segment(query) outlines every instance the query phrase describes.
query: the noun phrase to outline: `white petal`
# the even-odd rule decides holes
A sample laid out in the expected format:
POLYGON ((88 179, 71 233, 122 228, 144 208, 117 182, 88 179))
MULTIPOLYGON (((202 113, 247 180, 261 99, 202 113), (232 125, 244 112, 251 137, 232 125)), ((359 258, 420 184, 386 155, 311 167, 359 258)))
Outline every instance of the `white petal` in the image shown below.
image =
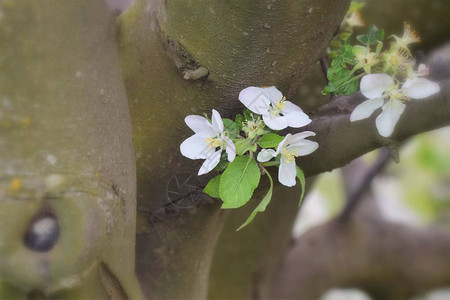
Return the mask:
POLYGON ((385 74, 370 74, 365 76, 361 79, 360 88, 363 95, 369 99, 381 97, 384 91, 388 90, 394 83, 394 80, 389 76, 385 74))
POLYGON ((291 145, 287 147, 287 149, 294 152, 299 156, 303 156, 308 155, 315 151, 318 147, 319 146, 317 142, 312 141, 308 140, 300 140, 302 141, 298 141, 295 145, 291 145))
POLYGON ((205 138, 215 136, 215 133, 209 121, 204 117, 196 115, 189 115, 185 118, 185 122, 189 128, 191 128, 195 133, 205 137, 205 138))
POLYGON ((272 104, 274 104, 282 100, 283 96, 281 92, 274 86, 272 86, 268 87, 262 88, 264 93, 265 93, 272 104))
POLYGON ((276 130, 280 130, 285 129, 288 125, 288 121, 286 117, 284 116, 280 116, 276 117, 272 114, 266 114, 264 115, 263 116, 263 120, 266 125, 271 129, 276 130))
POLYGON ((278 155, 285 146, 289 144, 292 137, 292 133, 291 135, 290 133, 286 135, 284 139, 280 142, 277 148, 276 155, 278 155))
POLYGON ((270 104, 269 95, 265 93, 263 89, 258 87, 248 87, 241 91, 239 95, 239 99, 247 108, 253 112, 262 115, 267 114, 270 108, 270 104))
POLYGON ((226 143, 226 152, 228 156, 228 161, 232 162, 235 158, 236 154, 236 149, 234 144, 231 139, 230 139, 226 137, 224 139, 226 143))
POLYGON ((314 132, 310 131, 303 131, 305 132, 297 133, 293 135, 289 138, 289 144, 294 145, 298 142, 301 141, 302 141, 306 138, 311 136, 315 136, 316 135, 314 132))
POLYGON ((212 111, 212 128, 216 131, 222 133, 223 133, 224 127, 224 125, 221 117, 219 113, 214 109, 212 111))
POLYGON ((296 182, 296 167, 295 160, 289 163, 282 157, 280 161, 280 163, 278 175, 279 182, 284 185, 290 187, 295 186, 296 182))
POLYGON ((277 156, 277 154, 275 150, 271 149, 262 149, 259 153, 257 157, 257 160, 260 162, 266 162, 277 156))
POLYGON ((424 78, 417 78, 412 79, 407 79, 403 85, 402 88, 407 96, 414 99, 421 99, 426 98, 440 91, 440 87, 438 83, 429 80, 424 78))
POLYGON ((311 120, 299 107, 292 103, 288 101, 285 101, 285 107, 282 111, 282 112, 287 119, 288 125, 290 127, 297 128, 308 125, 311 121, 311 120))
POLYGON ((304 132, 298 133, 291 136, 286 144, 286 148, 292 149, 298 147, 305 145, 304 141, 311 142, 309 141, 304 139, 307 137, 313 136, 317 135, 313 132, 311 131, 306 131, 304 132))
POLYGON ((218 150, 218 151, 213 152, 209 155, 208 156, 202 165, 198 173, 198 176, 208 173, 216 167, 220 161, 221 154, 222 150, 218 150))
POLYGON ((376 126, 380 135, 384 137, 388 137, 392 134, 396 124, 398 121, 406 106, 406 105, 396 100, 389 100, 382 108, 383 110, 381 114, 377 117, 376 122, 376 126))
POLYGON ((286 114, 293 111, 303 112, 303 111, 300 107, 293 103, 289 101, 284 101, 284 107, 282 111, 284 115, 285 114, 286 114))
POLYGON ((180 146, 180 150, 183 156, 184 156, 191 159, 202 159, 206 158, 208 151, 208 144, 205 139, 205 138, 200 135, 196 134, 195 134, 184 141, 180 146))
POLYGON ((384 98, 375 98, 367 100, 366 100, 357 106, 355 108, 351 114, 350 119, 351 123, 352 122, 364 119, 369 117, 374 111, 382 106, 384 102, 384 98))

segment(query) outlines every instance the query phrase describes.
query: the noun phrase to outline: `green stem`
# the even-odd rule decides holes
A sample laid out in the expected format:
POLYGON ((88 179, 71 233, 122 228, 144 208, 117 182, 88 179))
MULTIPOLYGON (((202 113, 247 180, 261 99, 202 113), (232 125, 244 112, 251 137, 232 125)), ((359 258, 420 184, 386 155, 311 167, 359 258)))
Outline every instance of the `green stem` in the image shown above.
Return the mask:
POLYGON ((264 167, 274 166, 278 166, 281 164, 277 161, 269 161, 271 162, 260 163, 260 165, 265 171, 264 167))

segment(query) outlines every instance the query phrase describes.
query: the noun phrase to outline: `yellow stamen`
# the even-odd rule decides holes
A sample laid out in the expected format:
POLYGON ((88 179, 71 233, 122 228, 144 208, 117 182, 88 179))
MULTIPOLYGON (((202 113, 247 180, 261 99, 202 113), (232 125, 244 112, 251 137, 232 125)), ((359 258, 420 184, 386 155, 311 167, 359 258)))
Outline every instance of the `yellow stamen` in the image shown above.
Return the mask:
POLYGON ((410 41, 410 43, 416 42, 420 42, 421 40, 420 38, 411 27, 412 26, 405 22, 404 23, 404 33, 402 38, 406 40, 410 41))
POLYGON ((291 162, 295 161, 295 159, 298 155, 298 150, 292 151, 291 151, 286 148, 284 148, 282 152, 282 154, 285 159, 287 163, 291 163, 291 162))
POLYGON ((413 31, 410 25, 405 22, 404 23, 404 32, 402 37, 400 38, 394 35, 393 36, 396 41, 394 45, 394 47, 398 48, 402 48, 407 50, 409 53, 409 50, 408 45, 412 43, 417 43, 421 41, 420 37, 413 31))
POLYGON ((386 70, 390 68, 395 72, 400 69, 403 70, 407 69, 411 64, 411 57, 409 53, 406 49, 402 48, 397 48, 392 51, 386 54, 385 59, 386 62, 385 69, 386 70))
POLYGON ((286 103, 285 105, 286 98, 284 97, 279 101, 277 101, 273 107, 272 107, 270 111, 273 115, 278 116, 279 116, 281 112, 285 107, 286 103))
POLYGON ((219 140, 216 136, 215 138, 210 137, 205 140, 208 145, 208 148, 206 149, 210 150, 212 148, 222 147, 223 145, 223 141, 219 140))
POLYGON ((404 102, 408 101, 411 99, 406 95, 405 95, 403 91, 399 89, 398 90, 398 85, 393 85, 391 88, 384 93, 384 99, 388 100, 404 102))

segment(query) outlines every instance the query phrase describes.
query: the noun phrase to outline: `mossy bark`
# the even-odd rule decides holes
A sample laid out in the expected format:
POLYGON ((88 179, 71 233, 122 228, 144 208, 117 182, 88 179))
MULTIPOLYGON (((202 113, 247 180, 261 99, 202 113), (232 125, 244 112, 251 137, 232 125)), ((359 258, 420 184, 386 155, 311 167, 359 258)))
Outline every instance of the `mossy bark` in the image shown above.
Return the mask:
POLYGON ((131 128, 125 92, 121 80, 115 45, 114 18, 101 1, 31 1, 0 1, 0 44, 0 228, 0 298, 51 297, 105 299, 121 294, 131 298, 140 298, 140 291, 134 274, 135 212, 135 170, 131 128), (53 244, 45 248, 38 240, 23 241, 27 232, 43 236, 42 228, 32 232, 35 222, 44 216, 56 226, 45 229, 53 232, 53 244))
MULTIPOLYGON (((133 136, 136 150, 138 182, 138 228, 137 237, 138 275, 148 297, 197 299, 206 297, 207 279, 211 260, 224 218, 219 209, 219 203, 205 205, 208 199, 196 197, 191 211, 180 210, 167 195, 169 181, 177 174, 184 173, 196 176, 199 165, 181 157, 178 146, 190 133, 183 121, 186 115, 208 113, 215 107, 223 117, 232 117, 243 109, 237 98, 239 91, 246 86, 277 85, 288 97, 293 95, 300 80, 322 52, 339 24, 349 2, 345 0, 339 1, 152 1, 140 0, 120 16, 118 37, 124 78, 128 95, 133 125, 133 136), (178 209, 176 219, 171 213, 178 209)), ((200 177, 199 187, 209 179, 200 177)))
MULTIPOLYGON (((295 188, 289 188, 279 185, 274 187, 274 198, 264 213, 257 216, 251 225, 238 232, 235 231, 246 219, 263 196, 258 195, 250 204, 239 210, 234 211, 229 215, 219 238, 213 259, 210 277, 210 284, 208 294, 208 299, 270 299, 272 282, 275 271, 283 258, 292 238, 292 229, 297 216, 300 191, 299 185, 295 188)), ((306 184, 309 189, 313 183, 313 179, 308 179, 306 184)))

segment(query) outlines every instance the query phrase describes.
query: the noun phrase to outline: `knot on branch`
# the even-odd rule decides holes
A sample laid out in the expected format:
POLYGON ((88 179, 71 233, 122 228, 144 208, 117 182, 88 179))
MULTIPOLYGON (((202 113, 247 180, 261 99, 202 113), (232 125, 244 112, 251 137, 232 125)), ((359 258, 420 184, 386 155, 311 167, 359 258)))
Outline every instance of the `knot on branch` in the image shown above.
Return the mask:
POLYGON ((166 36, 162 34, 163 45, 167 55, 175 64, 183 78, 187 80, 194 80, 205 79, 209 76, 209 71, 205 67, 201 66, 184 46, 178 42, 170 39, 166 36))

